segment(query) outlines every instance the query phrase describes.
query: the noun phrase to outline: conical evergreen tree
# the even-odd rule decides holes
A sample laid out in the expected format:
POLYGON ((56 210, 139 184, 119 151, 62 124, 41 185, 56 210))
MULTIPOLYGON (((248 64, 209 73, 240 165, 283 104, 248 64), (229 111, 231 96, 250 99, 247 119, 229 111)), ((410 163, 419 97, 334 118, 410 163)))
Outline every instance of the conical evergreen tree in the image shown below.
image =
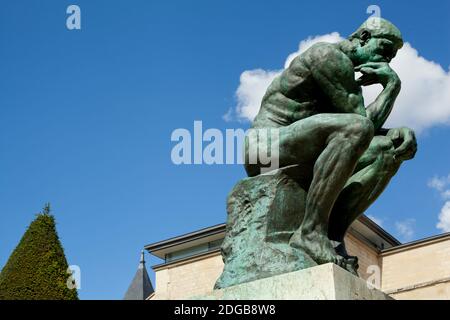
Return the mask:
POLYGON ((67 272, 68 264, 61 244, 56 231, 54 216, 50 214, 50 207, 47 203, 42 213, 38 214, 35 220, 31 223, 18 245, 12 253, 0 274, 0 299, 17 299, 24 300, 33 299, 76 300, 78 297, 76 289, 69 289, 67 282, 72 280, 67 272))

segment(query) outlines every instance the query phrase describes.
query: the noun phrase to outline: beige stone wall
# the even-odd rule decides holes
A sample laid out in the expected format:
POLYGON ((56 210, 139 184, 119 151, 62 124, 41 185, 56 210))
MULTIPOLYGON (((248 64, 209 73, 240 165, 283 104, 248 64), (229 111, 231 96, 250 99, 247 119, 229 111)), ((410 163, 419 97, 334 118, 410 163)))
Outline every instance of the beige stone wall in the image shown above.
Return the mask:
POLYGON ((434 240, 426 241, 418 244, 392 250, 382 253, 381 257, 382 261, 382 287, 383 291, 391 293, 394 298, 399 299, 450 299, 450 236, 448 235, 434 240))
POLYGON ((362 241, 350 234, 347 234, 345 241, 347 250, 350 255, 358 256, 358 261, 359 267, 358 272, 360 277, 366 280, 371 275, 373 271, 369 270, 369 266, 377 266, 381 271, 380 259, 379 261, 378 252, 374 248, 370 247, 362 241))
POLYGON ((419 288, 413 290, 409 290, 393 294, 392 293, 389 295, 398 300, 450 300, 450 286, 448 282, 446 283, 442 283, 419 288))
POLYGON ((153 299, 171 299, 169 300, 184 299, 194 296, 201 295, 213 290, 215 282, 222 272, 223 268, 222 258, 220 252, 216 252, 186 261, 169 265, 155 271, 156 289, 156 293, 153 299))
MULTIPOLYGON (((182 299, 194 296, 206 294, 212 290, 216 280, 220 275, 223 269, 223 264, 220 252, 217 252, 188 260, 183 262, 171 264, 155 270, 156 274, 156 295, 151 299, 182 299)), ((378 264, 377 253, 372 249, 354 236, 350 235, 345 239, 349 254, 359 256, 360 275, 363 279, 367 278, 366 270, 369 265, 378 264)))

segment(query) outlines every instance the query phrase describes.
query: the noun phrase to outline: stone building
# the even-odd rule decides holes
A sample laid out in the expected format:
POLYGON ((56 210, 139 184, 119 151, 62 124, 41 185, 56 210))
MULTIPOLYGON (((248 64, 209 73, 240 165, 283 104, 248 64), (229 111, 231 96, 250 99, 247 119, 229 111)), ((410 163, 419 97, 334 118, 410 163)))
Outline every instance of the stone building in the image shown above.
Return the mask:
MULTIPOLYGON (((384 292, 396 299, 450 299, 450 233, 443 234, 403 244, 367 217, 362 215, 351 227, 345 240, 349 254, 359 256, 359 276, 379 288, 384 292)), ((220 252, 220 247, 225 235, 225 224, 218 225, 145 246, 146 250, 151 254, 162 259, 163 263, 153 266, 156 278, 155 291, 146 299, 185 299, 193 296, 204 295, 212 290, 215 282, 222 272, 223 264, 220 252)))

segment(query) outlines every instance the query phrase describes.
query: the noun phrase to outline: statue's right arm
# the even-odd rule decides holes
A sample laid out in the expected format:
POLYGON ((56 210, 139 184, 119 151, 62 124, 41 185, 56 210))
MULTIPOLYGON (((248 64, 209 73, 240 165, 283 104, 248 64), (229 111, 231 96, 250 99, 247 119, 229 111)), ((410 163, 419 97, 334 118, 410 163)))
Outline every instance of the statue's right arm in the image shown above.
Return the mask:
POLYGON ((366 109, 367 115, 373 122, 376 132, 379 132, 390 114, 401 88, 401 83, 400 79, 394 70, 390 67, 388 63, 382 62, 380 63, 369 63, 362 65, 357 68, 364 75, 357 81, 362 85, 369 85, 373 83, 380 83, 383 87, 383 91, 378 96, 366 109), (363 79, 367 79, 367 82, 363 79))
POLYGON ((367 116, 361 89, 357 84, 354 78, 354 72, 353 65, 349 59, 339 50, 332 45, 328 44, 321 44, 313 47, 305 53, 305 61, 310 70, 315 81, 320 88, 322 92, 328 99, 331 103, 335 113, 355 113, 366 117, 367 116))

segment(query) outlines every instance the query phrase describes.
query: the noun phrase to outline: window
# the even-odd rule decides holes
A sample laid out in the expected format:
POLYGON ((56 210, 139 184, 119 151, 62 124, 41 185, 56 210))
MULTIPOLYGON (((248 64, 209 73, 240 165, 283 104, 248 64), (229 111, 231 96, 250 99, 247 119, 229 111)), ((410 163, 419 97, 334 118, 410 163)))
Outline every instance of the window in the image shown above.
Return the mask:
POLYGON ((168 263, 173 261, 182 259, 199 254, 219 249, 222 244, 223 240, 224 239, 220 239, 192 247, 188 248, 178 251, 167 254, 166 254, 165 258, 165 262, 168 263))

